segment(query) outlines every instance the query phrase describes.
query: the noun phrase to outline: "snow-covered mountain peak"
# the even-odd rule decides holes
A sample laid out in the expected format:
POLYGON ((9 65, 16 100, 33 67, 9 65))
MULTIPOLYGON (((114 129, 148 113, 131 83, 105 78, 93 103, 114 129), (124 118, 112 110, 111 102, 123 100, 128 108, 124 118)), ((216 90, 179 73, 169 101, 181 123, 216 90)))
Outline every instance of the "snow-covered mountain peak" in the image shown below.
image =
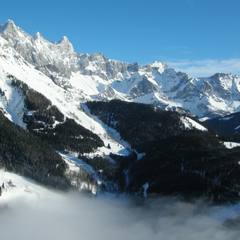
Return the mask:
POLYGON ((61 38, 60 43, 70 43, 70 42, 67 36, 65 35, 61 38))
POLYGON ((164 63, 159 61, 155 61, 152 63, 148 65, 152 68, 156 68, 157 69, 159 73, 163 73, 168 67, 167 64, 164 63))
POLYGON ((38 40, 41 39, 39 40, 43 39, 44 39, 44 38, 40 32, 37 32, 34 37, 34 40, 38 40))
POLYGON ((228 77, 226 78, 233 77, 234 77, 234 75, 230 73, 227 73, 220 72, 216 73, 209 78, 225 78, 228 77))
POLYGON ((30 37, 31 39, 31 36, 24 32, 21 28, 17 26, 13 20, 8 20, 5 24, 0 27, 0 32, 2 36, 13 43, 15 43, 24 41, 29 40, 30 37))
POLYGON ((240 76, 235 74, 227 73, 217 73, 213 75, 208 78, 209 80, 217 82, 224 82, 222 81, 229 82, 235 81, 239 79, 240 79, 240 76))
POLYGON ((208 78, 207 78, 209 83, 218 87, 218 88, 220 87, 224 90, 229 92, 229 94, 232 93, 236 93, 237 90, 237 93, 240 89, 239 87, 240 81, 240 77, 236 75, 223 73, 217 73, 212 76, 208 78))
POLYGON ((63 36, 61 40, 59 41, 58 45, 62 47, 61 48, 65 50, 66 51, 73 53, 74 51, 73 45, 72 44, 68 38, 67 36, 63 36))
POLYGON ((216 82, 226 81, 230 81, 232 78, 233 77, 229 74, 221 73, 217 73, 209 77, 209 81, 217 83, 216 82))
POLYGON ((1 31, 15 31, 19 30, 19 27, 17 27, 14 21, 10 19, 8 19, 6 23, 1 27, 1 31))
POLYGON ((100 62, 106 62, 107 60, 106 56, 102 53, 101 52, 98 52, 94 53, 90 55, 89 55, 91 60, 97 61, 100 62))

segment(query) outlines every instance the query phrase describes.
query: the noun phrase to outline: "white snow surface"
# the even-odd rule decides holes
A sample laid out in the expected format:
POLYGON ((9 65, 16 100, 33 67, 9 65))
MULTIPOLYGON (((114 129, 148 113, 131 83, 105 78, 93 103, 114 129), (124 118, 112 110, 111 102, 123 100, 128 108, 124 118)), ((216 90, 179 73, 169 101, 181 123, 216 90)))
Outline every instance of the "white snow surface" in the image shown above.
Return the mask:
POLYGON ((234 142, 223 142, 224 146, 229 149, 235 148, 236 147, 240 147, 240 143, 234 142))
MULTIPOLYGON (((78 158, 78 154, 76 153, 60 153, 59 151, 59 154, 67 164, 68 166, 68 170, 66 174, 70 174, 70 175, 75 173, 77 174, 82 172, 80 171, 84 171, 94 178, 96 184, 101 183, 101 181, 100 179, 93 168, 89 165, 85 163, 85 162, 78 158)), ((80 191, 85 190, 90 192, 95 195, 97 194, 97 187, 95 184, 87 182, 83 180, 80 181, 79 179, 77 180, 81 182, 76 182, 76 179, 70 177, 72 186, 74 186, 80 190, 80 191)))
POLYGON ((7 171, 1 169, 0 172, 0 185, 1 187, 4 182, 5 187, 2 191, 2 195, 0 198, 0 206, 7 205, 18 200, 24 199, 24 201, 28 201, 32 203, 39 201, 42 197, 47 196, 50 192, 50 191, 36 183, 32 180, 29 179, 7 171))
POLYGON ((207 128, 206 128, 197 122, 192 119, 188 117, 181 117, 181 120, 184 125, 185 129, 196 129, 202 131, 208 131, 207 128))

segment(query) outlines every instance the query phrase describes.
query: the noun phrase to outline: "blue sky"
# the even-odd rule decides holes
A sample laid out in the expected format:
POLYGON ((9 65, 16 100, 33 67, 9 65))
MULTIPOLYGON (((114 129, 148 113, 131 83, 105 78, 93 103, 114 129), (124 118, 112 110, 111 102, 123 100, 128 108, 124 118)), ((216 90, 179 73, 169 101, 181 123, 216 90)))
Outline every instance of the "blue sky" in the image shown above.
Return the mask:
POLYGON ((194 74, 208 75, 213 71, 223 70, 229 72, 239 72, 240 66, 240 13, 240 0, 234 0, 83 0, 43 0, 39 1, 29 0, 9 0, 1 2, 0 15, 0 22, 4 23, 8 19, 12 19, 26 31, 33 34, 38 31, 51 41, 58 41, 62 35, 67 35, 78 52, 102 52, 111 58, 132 62, 148 63, 157 60, 163 60, 180 69, 187 69, 194 74), (205 65, 209 68, 204 70, 205 65))

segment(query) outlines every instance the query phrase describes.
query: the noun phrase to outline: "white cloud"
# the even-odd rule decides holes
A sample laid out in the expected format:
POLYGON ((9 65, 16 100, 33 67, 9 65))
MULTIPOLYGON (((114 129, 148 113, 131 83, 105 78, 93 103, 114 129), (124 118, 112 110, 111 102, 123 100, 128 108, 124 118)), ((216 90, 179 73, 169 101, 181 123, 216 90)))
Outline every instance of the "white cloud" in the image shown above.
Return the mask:
POLYGON ((219 72, 224 73, 240 74, 240 58, 235 58, 233 59, 218 60, 216 59, 194 60, 188 60, 172 61, 168 61, 167 64, 171 67, 176 69, 177 70, 185 72, 191 75, 196 77, 209 76, 219 72))
POLYGON ((54 194, 53 196, 50 192, 45 196, 41 194, 37 200, 32 202, 27 198, 19 198, 10 202, 5 206, 0 202, 0 222, 1 230, 0 235, 1 239, 17 240, 65 240, 67 239, 74 240, 144 240, 148 239, 155 240, 185 240, 200 239, 223 240, 232 240, 239 239, 239 225, 236 225, 236 230, 223 225, 224 219, 228 218, 237 217, 239 213, 239 206, 222 206, 217 207, 211 206, 201 201, 193 203, 188 203, 172 198, 161 198, 154 200, 149 200, 143 204, 137 203, 133 200, 127 199, 123 197, 105 196, 100 196, 96 198, 76 194, 62 195, 54 194))

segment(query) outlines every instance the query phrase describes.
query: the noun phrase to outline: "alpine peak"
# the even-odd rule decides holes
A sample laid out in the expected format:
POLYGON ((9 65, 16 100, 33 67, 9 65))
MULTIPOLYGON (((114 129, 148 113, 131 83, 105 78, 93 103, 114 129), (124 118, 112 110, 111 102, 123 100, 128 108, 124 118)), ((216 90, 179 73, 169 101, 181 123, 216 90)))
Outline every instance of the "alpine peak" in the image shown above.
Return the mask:
POLYGON ((164 72, 165 69, 168 68, 167 64, 164 63, 160 61, 155 61, 149 65, 153 68, 159 69, 157 70, 160 72, 164 72))
POLYGON ((10 19, 8 19, 6 23, 0 28, 1 32, 5 32, 12 33, 17 32, 19 29, 16 25, 14 21, 10 19))
POLYGON ((68 50, 69 51, 74 52, 74 49, 72 44, 68 38, 68 37, 64 35, 61 39, 58 44, 63 47, 63 48, 68 50))

